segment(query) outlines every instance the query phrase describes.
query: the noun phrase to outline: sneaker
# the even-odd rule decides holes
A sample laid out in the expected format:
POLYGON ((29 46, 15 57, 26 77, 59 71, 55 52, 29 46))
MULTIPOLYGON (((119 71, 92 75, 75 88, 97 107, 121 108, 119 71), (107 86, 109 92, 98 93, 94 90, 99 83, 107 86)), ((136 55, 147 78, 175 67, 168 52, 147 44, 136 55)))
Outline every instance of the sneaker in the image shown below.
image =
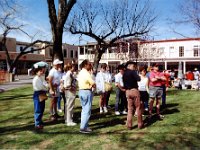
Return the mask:
POLYGON ((56 121, 58 119, 53 115, 51 115, 49 119, 52 121, 56 121))
POLYGON ((164 116, 160 114, 158 116, 157 114, 158 120, 163 120, 164 118, 164 116))
POLYGON ((115 115, 120 115, 120 112, 119 111, 115 111, 115 115))
POLYGON ((80 129, 80 133, 84 133, 87 134, 92 132, 93 131, 89 128, 85 128, 87 129, 80 129))
POLYGON ((58 119, 59 118, 63 118, 63 116, 61 116, 56 113, 55 115, 54 113, 54 117, 58 119))
POLYGON ((66 124, 68 125, 66 126, 76 126, 78 124, 74 122, 70 122, 66 124))
POLYGON ((123 115, 127 115, 127 112, 125 111, 122 112, 123 115))
POLYGON ((38 125, 34 127, 36 128, 34 129, 38 130, 42 130, 43 129, 43 125, 38 125))
POLYGON ((145 111, 148 111, 148 108, 145 108, 145 111))
POLYGON ((107 107, 103 107, 103 110, 106 114, 108 112, 107 107))
POLYGON ((62 109, 58 109, 58 112, 61 113, 62 113, 62 109))
POLYGON ((100 114, 104 113, 103 112, 103 108, 101 106, 100 108, 100 114))

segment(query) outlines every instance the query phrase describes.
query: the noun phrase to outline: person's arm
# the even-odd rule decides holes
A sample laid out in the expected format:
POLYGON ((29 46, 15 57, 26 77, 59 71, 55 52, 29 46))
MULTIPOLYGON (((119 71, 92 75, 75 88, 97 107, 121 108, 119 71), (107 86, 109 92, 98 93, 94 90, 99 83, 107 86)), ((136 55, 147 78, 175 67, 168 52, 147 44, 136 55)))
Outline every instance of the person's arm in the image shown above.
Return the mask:
POLYGON ((146 89, 149 94, 149 78, 147 76, 146 88, 146 89))
POLYGON ((49 89, 50 87, 49 93, 51 94, 55 94, 55 92, 53 86, 53 76, 50 76, 48 77, 49 81, 49 89))

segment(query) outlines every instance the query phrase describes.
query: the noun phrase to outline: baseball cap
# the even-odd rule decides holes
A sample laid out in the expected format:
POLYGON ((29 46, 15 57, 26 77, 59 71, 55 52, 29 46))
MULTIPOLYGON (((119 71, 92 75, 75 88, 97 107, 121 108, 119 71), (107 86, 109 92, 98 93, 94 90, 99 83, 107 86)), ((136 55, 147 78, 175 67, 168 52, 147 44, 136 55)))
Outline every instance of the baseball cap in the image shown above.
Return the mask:
POLYGON ((53 61, 53 65, 63 64, 62 63, 64 62, 58 59, 56 59, 53 61))

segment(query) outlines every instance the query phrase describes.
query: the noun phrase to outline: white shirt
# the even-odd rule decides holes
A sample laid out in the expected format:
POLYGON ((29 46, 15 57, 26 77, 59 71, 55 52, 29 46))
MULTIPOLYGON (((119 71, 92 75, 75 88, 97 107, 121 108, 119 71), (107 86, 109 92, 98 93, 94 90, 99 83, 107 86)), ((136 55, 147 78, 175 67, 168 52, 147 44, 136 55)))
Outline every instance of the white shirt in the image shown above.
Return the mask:
POLYGON ((123 88, 124 85, 123 80, 123 76, 119 71, 119 73, 115 75, 115 83, 119 83, 121 87, 122 86, 123 88))
POLYGON ((145 75, 145 77, 141 77, 140 75, 141 79, 138 83, 138 90, 141 91, 147 91, 148 87, 147 88, 148 84, 148 79, 145 75))
POLYGON ((37 74, 33 79, 32 83, 33 87, 33 90, 36 91, 47 91, 48 84, 47 83, 44 79, 44 77, 42 76, 39 77, 37 74))
POLYGON ((67 71, 66 75, 63 77, 64 81, 64 86, 65 88, 72 87, 70 86, 76 87, 76 81, 75 77, 74 77, 72 72, 71 71, 67 71))
POLYGON ((192 72, 194 73, 194 76, 195 80, 198 80, 199 76, 199 71, 192 72))
POLYGON ((53 77, 53 79, 52 84, 55 85, 60 85, 60 81, 62 77, 62 73, 54 68, 52 68, 49 73, 49 76, 52 77, 53 77))
POLYGON ((104 92, 105 92, 105 82, 110 82, 108 81, 108 77, 106 73, 107 72, 103 72, 101 71, 97 73, 95 81, 96 82, 96 86, 97 92, 101 92, 99 91, 104 92))

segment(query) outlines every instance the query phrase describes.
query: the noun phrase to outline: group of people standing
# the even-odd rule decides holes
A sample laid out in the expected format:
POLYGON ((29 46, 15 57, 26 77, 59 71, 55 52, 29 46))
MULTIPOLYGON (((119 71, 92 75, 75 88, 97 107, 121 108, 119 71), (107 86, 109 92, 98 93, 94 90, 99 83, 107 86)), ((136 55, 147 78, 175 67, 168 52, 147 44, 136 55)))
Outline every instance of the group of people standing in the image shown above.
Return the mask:
POLYGON ((45 67, 47 66, 40 65, 42 66, 35 65, 33 71, 34 69, 35 76, 33 80, 33 86, 34 94, 33 98, 34 104, 34 108, 35 128, 38 129, 43 129, 43 125, 42 118, 44 112, 45 104, 45 100, 41 101, 39 97, 41 93, 45 93, 45 94, 49 93, 50 103, 50 120, 54 121, 58 119, 60 117, 58 114, 57 106, 57 102, 60 98, 62 95, 64 102, 64 111, 65 115, 64 116, 65 122, 67 126, 73 126, 77 124, 73 121, 73 110, 75 102, 76 94, 76 90, 77 86, 76 82, 76 78, 74 74, 75 68, 76 68, 74 64, 70 63, 66 64, 62 70, 62 67, 63 61, 58 60, 60 59, 55 59, 53 62, 53 66, 45 80, 44 76, 45 72, 45 67))
POLYGON ((143 128, 144 126, 142 116, 145 110, 148 114, 149 119, 151 119, 153 112, 153 107, 155 99, 156 101, 156 114, 159 120, 162 120, 164 116, 160 114, 161 99, 162 97, 162 106, 165 107, 166 105, 166 90, 167 78, 166 78, 164 73, 159 71, 159 65, 155 63, 153 65, 147 74, 147 68, 144 66, 139 66, 139 68, 135 62, 128 61, 125 66, 123 65, 119 65, 118 68, 118 72, 115 76, 116 93, 115 114, 118 115, 123 114, 127 114, 127 128, 130 129, 132 128, 132 117, 134 112, 135 112, 134 116, 136 116, 138 120, 138 128, 143 128), (128 113, 125 111, 128 110, 128 113))
MULTIPOLYGON (((50 101, 50 119, 54 121, 55 120, 60 117, 57 112, 57 102, 60 97, 60 93, 63 93, 62 96, 64 100, 64 116, 65 122, 67 126, 75 126, 76 124, 73 120, 73 111, 75 103, 76 94, 77 88, 77 82, 78 80, 79 96, 80 101, 82 108, 81 114, 80 133, 88 133, 92 132, 88 124, 91 113, 93 96, 95 90, 100 96, 99 105, 100 113, 107 113, 109 105, 108 104, 109 99, 112 88, 112 78, 109 72, 109 67, 106 63, 101 64, 101 68, 99 72, 94 76, 91 63, 89 60, 85 60, 81 63, 80 67, 81 69, 76 78, 76 73, 75 65, 70 63, 66 64, 62 70, 63 63, 64 62, 57 59, 53 61, 53 68, 50 70, 46 80, 43 76, 45 72, 45 66, 36 66, 34 69, 35 76, 33 80, 33 87, 34 93, 33 95, 34 107, 35 129, 42 129, 43 127, 42 117, 44 112, 45 105, 45 101, 40 101, 39 96, 42 93, 49 93, 50 101)), ((127 128, 130 129, 132 128, 132 118, 134 111, 138 119, 138 128, 143 128, 144 125, 142 117, 143 111, 144 110, 148 111, 150 117, 152 115, 153 103, 156 98, 156 102, 157 114, 160 120, 164 117, 160 113, 160 100, 163 93, 162 86, 166 79, 163 74, 159 72, 157 64, 153 65, 153 68, 148 77, 146 74, 146 67, 140 66, 138 71, 137 63, 130 61, 123 65, 118 65, 118 72, 115 76, 116 95, 115 112, 116 116, 122 114, 127 115, 127 128), (149 106, 148 104, 149 96, 150 98, 149 106)))

